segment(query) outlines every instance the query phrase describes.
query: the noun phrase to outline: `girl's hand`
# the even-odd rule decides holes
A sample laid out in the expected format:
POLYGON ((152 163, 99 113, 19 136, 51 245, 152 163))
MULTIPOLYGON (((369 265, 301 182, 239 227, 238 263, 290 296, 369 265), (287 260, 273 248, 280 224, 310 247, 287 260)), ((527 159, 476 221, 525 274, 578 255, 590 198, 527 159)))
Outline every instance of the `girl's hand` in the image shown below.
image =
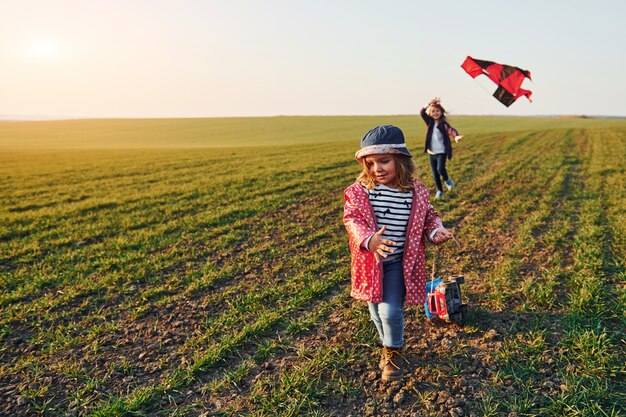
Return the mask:
POLYGON ((451 232, 444 228, 440 228, 435 234, 432 239, 434 244, 440 244, 445 242, 453 238, 453 236, 451 232))
POLYGON ((434 98, 430 100, 429 105, 435 104, 439 104, 441 100, 440 99, 439 97, 434 97, 434 98))
POLYGON ((459 136, 455 136, 455 138, 454 138, 456 143, 457 143, 465 136, 461 135, 457 135, 459 136))
POLYGON ((383 226, 380 230, 373 235, 369 241, 368 245, 368 249, 373 252, 385 258, 396 250, 387 246, 389 245, 395 246, 396 242, 387 239, 383 239, 382 236, 387 226, 383 226))

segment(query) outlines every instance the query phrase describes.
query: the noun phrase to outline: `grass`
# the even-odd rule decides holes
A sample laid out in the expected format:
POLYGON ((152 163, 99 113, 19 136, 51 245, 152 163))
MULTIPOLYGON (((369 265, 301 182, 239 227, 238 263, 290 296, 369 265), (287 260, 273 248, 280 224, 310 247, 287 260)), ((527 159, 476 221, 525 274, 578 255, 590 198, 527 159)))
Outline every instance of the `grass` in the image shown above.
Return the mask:
MULTIPOLYGON (((254 147, 259 146, 290 146, 295 144, 332 143, 339 141, 348 141, 353 144, 365 131, 378 124, 397 124, 408 137, 422 137, 425 129, 418 115, 399 115, 394 116, 323 116, 231 118, 145 119, 98 119, 27 122, 0 122, 1 148, 6 149, 23 149, 32 151, 34 156, 54 162, 48 150, 84 150, 157 149, 254 147), (43 149, 48 151, 42 153, 36 152, 43 149)), ((567 119, 514 117, 467 116, 453 116, 454 126, 466 134, 477 134, 540 130, 557 128, 562 129, 602 127, 623 127, 623 120, 584 119, 578 118, 567 119)))
POLYGON ((0 369, 0 388, 11 400, 0 406, 0 414, 78 415, 321 415, 361 414, 368 409, 435 415, 444 411, 440 391, 465 398, 460 404, 466 414, 489 415, 617 416, 626 414, 625 327, 626 323, 624 173, 626 123, 619 120, 526 118, 452 117, 452 124, 468 136, 456 148, 448 170, 460 187, 435 206, 463 246, 428 247, 428 264, 435 263, 441 275, 464 273, 471 311, 469 324, 456 337, 428 326, 417 310, 410 310, 406 333, 416 374, 405 379, 402 403, 368 375, 376 371, 375 336, 364 305, 350 300, 347 240, 341 222, 342 192, 359 171, 352 157, 361 134, 375 124, 393 123, 403 127, 425 183, 432 188, 426 162, 419 151, 424 128, 411 116, 365 117, 286 117, 239 119, 103 120, 0 123, 0 369), (444 338, 453 341, 451 350, 442 349, 444 338))

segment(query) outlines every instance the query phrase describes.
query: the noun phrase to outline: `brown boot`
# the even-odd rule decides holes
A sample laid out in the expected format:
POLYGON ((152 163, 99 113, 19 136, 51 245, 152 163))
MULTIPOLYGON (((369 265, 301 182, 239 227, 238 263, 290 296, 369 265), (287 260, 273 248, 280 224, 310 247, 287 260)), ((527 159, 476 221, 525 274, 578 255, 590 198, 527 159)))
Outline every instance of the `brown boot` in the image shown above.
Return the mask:
POLYGON ((379 368, 381 371, 383 370, 385 366, 387 361, 385 351, 386 353, 386 349, 384 346, 381 350, 381 355, 379 363, 379 368))
POLYGON ((382 380, 386 382, 400 380, 403 375, 403 363, 405 360, 401 354, 401 349, 385 347, 383 349, 381 360, 379 365, 382 370, 382 380))

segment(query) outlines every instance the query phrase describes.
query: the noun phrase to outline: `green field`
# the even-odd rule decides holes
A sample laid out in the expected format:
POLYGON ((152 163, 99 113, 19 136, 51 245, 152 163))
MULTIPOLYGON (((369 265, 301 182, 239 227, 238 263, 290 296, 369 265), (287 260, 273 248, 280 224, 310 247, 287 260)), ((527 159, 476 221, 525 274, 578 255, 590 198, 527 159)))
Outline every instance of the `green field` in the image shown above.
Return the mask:
POLYGON ((416 116, 317 117, 0 122, 0 416, 98 416, 378 416, 626 416, 626 175, 626 120, 479 117, 455 116, 449 121, 465 135, 447 169, 459 187, 434 204, 460 243, 428 248, 428 266, 435 262, 439 276, 465 274, 464 290, 470 304, 470 322, 463 328, 424 319, 423 309, 409 308, 406 327, 408 372, 403 381, 385 385, 378 377, 376 336, 365 304, 349 298, 349 254, 342 220, 343 190, 360 171, 353 157, 363 132, 378 124, 393 123, 403 128, 425 184, 434 189, 422 151, 424 126, 416 116))

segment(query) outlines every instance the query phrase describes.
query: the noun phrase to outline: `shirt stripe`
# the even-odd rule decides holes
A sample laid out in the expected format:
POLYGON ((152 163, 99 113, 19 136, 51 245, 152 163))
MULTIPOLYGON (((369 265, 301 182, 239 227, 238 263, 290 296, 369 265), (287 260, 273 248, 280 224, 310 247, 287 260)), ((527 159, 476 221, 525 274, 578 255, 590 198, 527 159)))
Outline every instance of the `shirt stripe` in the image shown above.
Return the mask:
POLYGON ((401 256, 404 250, 408 220, 411 212, 412 198, 412 191, 404 192, 397 190, 381 184, 377 184, 373 190, 366 190, 376 218, 377 223, 379 227, 386 226, 383 238, 395 241, 397 244, 394 252, 385 259, 385 263, 401 256))

